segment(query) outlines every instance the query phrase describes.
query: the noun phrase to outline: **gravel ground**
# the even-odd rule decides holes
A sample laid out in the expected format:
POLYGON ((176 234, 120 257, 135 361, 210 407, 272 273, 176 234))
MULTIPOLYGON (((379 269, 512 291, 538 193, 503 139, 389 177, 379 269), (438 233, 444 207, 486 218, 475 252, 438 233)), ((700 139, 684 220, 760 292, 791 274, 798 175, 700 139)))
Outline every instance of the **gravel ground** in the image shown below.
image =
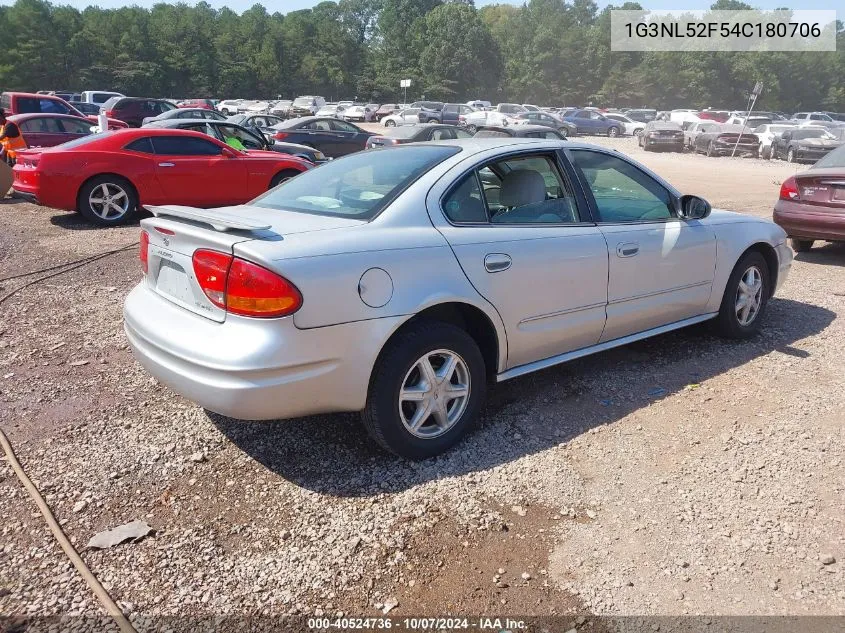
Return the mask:
MULTIPOLYGON (((132 618, 172 615, 383 614, 477 614, 568 615, 576 626, 578 614, 845 614, 845 524, 842 411, 845 407, 845 329, 838 317, 845 309, 845 246, 824 245, 798 256, 788 282, 771 304, 763 335, 742 344, 717 338, 701 325, 501 384, 492 393, 481 425, 455 451, 422 464, 408 463, 383 454, 367 439, 356 415, 323 416, 282 423, 246 423, 208 414, 155 382, 133 360, 122 335, 121 302, 140 274, 134 249, 25 288, 0 305, 0 423, 16 447, 20 459, 80 551, 97 531, 141 518, 157 531, 142 542, 82 553, 88 564, 132 618)), ((5 461, 0 461, 0 615, 97 614, 100 607, 54 542, 39 514, 5 461)), ((74 216, 7 200, 0 203, 0 279, 131 244, 137 239, 137 227, 98 231, 74 216)), ((782 162, 641 152, 632 139, 598 139, 636 157, 685 191, 703 194, 715 205, 769 217, 781 181, 797 168, 782 162)), ((0 281, 0 297, 20 286, 27 279, 0 281)))

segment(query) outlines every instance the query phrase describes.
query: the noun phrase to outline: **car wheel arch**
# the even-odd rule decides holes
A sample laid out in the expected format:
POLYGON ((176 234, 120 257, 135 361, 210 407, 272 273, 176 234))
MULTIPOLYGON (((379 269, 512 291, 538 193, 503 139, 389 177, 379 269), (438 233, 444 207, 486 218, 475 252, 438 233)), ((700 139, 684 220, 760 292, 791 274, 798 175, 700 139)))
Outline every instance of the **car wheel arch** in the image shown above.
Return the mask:
POLYGON ((95 179, 103 177, 114 177, 122 180, 128 183, 131 188, 132 188, 138 202, 137 203, 138 208, 142 208, 143 205, 138 188, 132 180, 131 178, 114 172, 99 172, 88 177, 83 181, 81 182, 77 190, 77 194, 76 198, 78 207, 82 191, 89 182, 95 179))
POLYGON ((779 260, 775 249, 768 242, 756 242, 743 251, 737 259, 739 261, 749 252, 755 251, 760 253, 766 261, 771 282, 770 285, 770 299, 774 293, 777 286, 779 267, 779 260))
POLYGON ((497 327, 490 315, 481 308, 465 301, 445 301, 428 306, 412 315, 395 328, 382 345, 376 363, 392 341, 404 331, 422 322, 439 322, 451 324, 462 329, 473 338, 481 351, 488 377, 492 381, 504 364, 507 352, 507 343, 503 325, 497 327))

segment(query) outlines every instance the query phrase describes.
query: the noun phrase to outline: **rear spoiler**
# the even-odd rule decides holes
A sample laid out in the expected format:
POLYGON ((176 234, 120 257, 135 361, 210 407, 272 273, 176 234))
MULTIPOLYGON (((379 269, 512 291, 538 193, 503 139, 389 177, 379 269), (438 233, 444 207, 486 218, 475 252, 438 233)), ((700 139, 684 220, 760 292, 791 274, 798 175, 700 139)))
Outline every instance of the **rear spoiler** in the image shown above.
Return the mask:
POLYGON ((165 206, 149 206, 143 207, 158 217, 173 217, 196 221, 211 226, 214 230, 222 232, 230 230, 258 231, 270 229, 272 225, 238 215, 230 214, 216 209, 201 209, 192 207, 176 205, 167 205, 165 206))

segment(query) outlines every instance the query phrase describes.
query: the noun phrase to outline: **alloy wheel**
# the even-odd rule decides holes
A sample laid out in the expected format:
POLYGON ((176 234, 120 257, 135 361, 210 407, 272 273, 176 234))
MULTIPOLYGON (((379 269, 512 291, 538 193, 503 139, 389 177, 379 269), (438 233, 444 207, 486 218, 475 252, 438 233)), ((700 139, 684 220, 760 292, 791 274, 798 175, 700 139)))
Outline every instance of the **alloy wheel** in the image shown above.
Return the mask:
POLYGON ((468 405, 470 393, 470 374, 466 363, 463 358, 456 353, 446 349, 439 349, 425 354, 415 362, 405 376, 399 392, 398 405, 401 420, 406 430, 417 438, 430 439, 438 437, 449 431, 460 419, 468 405))
POLYGON ((92 212, 103 220, 114 221, 124 216, 129 210, 130 201, 126 191, 121 186, 114 183, 103 183, 99 187, 95 187, 89 195, 88 200, 89 206, 92 212))
POLYGON ((762 274, 756 266, 751 266, 745 271, 740 279, 737 290, 735 300, 735 311, 738 322, 741 326, 746 327, 750 325, 756 318, 759 313, 762 303, 763 283, 762 274))

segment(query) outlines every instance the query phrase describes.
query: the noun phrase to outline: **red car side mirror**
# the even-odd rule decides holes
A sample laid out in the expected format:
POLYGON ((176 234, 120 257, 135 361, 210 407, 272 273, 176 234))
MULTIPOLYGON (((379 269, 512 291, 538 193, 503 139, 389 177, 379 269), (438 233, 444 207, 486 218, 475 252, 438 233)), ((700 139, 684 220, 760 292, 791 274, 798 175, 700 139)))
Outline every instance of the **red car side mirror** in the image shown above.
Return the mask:
POLYGON ((237 155, 235 151, 228 147, 224 147, 223 149, 222 147, 222 155, 227 158, 233 158, 237 157, 237 155))

